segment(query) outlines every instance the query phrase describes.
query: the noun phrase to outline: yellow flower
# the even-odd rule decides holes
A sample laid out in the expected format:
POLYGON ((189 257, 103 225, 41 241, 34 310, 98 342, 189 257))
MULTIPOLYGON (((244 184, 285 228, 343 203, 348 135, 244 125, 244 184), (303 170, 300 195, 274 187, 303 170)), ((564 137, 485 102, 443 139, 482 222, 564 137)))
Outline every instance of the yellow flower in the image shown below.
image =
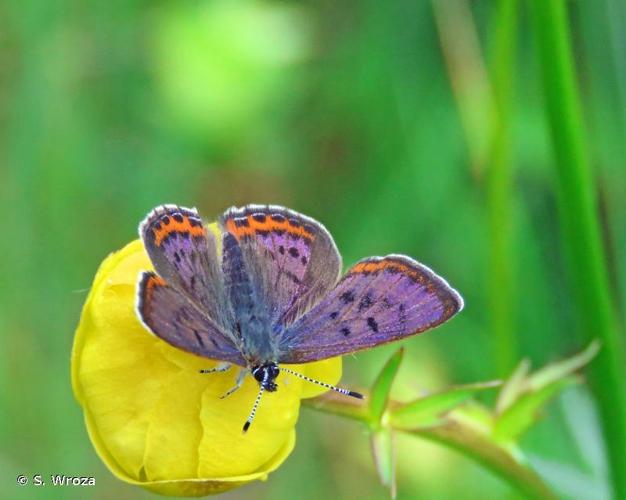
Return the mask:
MULTIPOLYGON (((263 480, 284 461, 294 447, 296 422, 301 398, 319 395, 324 389, 286 374, 279 375, 277 392, 265 393, 254 422, 247 434, 242 434, 242 425, 248 415, 258 390, 258 383, 248 375, 242 388, 224 400, 218 398, 234 385, 237 369, 202 376, 198 370, 214 366, 216 362, 184 352, 148 333, 140 323, 135 312, 136 283, 140 271, 153 268, 141 243, 138 239, 110 256, 101 264, 83 309, 72 352, 72 382, 74 394, 84 411, 86 426, 95 449, 108 468, 120 479, 165 495, 198 496, 221 492, 254 480, 263 480)), ((341 359, 334 359, 292 367, 298 372, 334 385, 341 377, 341 359)))

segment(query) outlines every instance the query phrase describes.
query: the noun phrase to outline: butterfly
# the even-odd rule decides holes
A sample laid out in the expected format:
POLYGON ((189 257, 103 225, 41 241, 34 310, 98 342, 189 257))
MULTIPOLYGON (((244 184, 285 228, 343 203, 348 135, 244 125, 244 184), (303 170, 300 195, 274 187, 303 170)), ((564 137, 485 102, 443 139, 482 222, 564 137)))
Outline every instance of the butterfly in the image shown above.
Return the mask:
POLYGON ((164 204, 151 211, 139 227, 139 233, 156 272, 146 271, 138 276, 137 315, 148 330, 176 348, 219 362, 215 368, 200 371, 206 373, 226 371, 233 365, 241 367, 236 384, 224 397, 239 389, 246 375, 251 374, 259 384, 259 391, 243 431, 250 427, 264 391, 276 392, 279 373, 285 372, 349 396, 363 398, 361 394, 311 379, 283 365, 306 363, 355 352, 411 336, 442 324, 462 309, 463 299, 447 282, 425 266, 404 255, 365 258, 354 265, 341 277, 342 259, 330 234, 323 225, 313 219, 281 206, 269 205, 250 205, 226 210, 218 220, 219 232, 207 229, 196 209, 164 204))

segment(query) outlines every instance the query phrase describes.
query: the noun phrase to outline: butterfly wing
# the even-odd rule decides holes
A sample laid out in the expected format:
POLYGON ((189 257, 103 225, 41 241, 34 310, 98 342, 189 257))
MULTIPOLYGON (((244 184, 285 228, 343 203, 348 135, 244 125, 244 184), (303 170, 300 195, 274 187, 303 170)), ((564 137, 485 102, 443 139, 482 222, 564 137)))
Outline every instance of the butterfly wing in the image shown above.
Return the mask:
POLYGON ((351 268, 332 291, 319 303, 286 330, 279 340, 279 361, 285 363, 300 363, 314 361, 361 350, 410 336, 434 327, 444 322, 462 309, 463 301, 459 294, 449 286, 447 282, 426 267, 407 257, 399 255, 392 255, 381 258, 375 257, 362 260, 351 268))
POLYGON ((197 355, 212 359, 230 362, 242 366, 246 364, 238 349, 232 341, 221 333, 214 323, 198 306, 179 290, 167 284, 163 278, 152 272, 144 272, 139 276, 137 312, 144 325, 153 333, 173 346, 197 355))
POLYGON ((170 286, 179 290, 204 311, 209 318, 227 333, 231 323, 226 305, 220 266, 216 250, 217 246, 214 234, 205 227, 196 210, 172 205, 163 205, 153 210, 140 225, 139 232, 147 252, 158 275, 166 281, 170 286))
POLYGON ((248 274, 254 281, 254 288, 267 304, 270 321, 278 332, 305 312, 331 289, 337 282, 341 268, 341 259, 334 242, 327 230, 315 220, 285 208, 277 206, 248 205, 242 208, 232 208, 226 211, 219 220, 222 228, 237 240, 248 274))

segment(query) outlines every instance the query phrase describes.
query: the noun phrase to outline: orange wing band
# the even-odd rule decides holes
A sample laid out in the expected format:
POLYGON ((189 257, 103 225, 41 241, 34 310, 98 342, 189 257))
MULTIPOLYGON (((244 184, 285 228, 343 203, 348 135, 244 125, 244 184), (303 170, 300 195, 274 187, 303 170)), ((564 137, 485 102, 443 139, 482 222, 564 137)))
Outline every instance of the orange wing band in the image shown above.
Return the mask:
POLYGON ((156 246, 160 246, 161 242, 170 234, 174 232, 183 233, 187 233, 193 236, 201 237, 206 235, 206 230, 201 224, 193 223, 184 215, 180 221, 172 216, 166 215, 157 222, 153 228, 153 232, 156 246))
POLYGON ((349 273, 363 273, 365 274, 374 273, 378 271, 387 270, 401 272, 417 282, 424 283, 424 275, 414 268, 399 261, 387 259, 375 262, 362 262, 357 264, 349 270, 349 273))
POLYGON ((291 221, 281 216, 279 220, 272 218, 272 216, 254 217, 254 215, 247 215, 247 216, 235 219, 231 218, 226 221, 226 229, 238 239, 244 236, 256 234, 258 232, 269 232, 282 231, 308 239, 314 239, 314 234, 308 231, 299 223, 295 224, 291 221))

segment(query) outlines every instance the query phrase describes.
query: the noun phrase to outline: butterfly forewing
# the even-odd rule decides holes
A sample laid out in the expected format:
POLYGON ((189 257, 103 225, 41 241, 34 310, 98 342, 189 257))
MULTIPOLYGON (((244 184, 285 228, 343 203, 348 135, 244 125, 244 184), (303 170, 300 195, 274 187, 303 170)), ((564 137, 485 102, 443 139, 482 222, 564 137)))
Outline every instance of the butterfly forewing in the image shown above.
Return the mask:
POLYGON ((151 272, 145 272, 140 275, 137 308, 139 317, 150 331, 173 346, 203 357, 230 362, 243 366, 246 364, 239 350, 231 340, 226 337, 208 316, 178 290, 168 285, 164 279, 151 272))
POLYGON ((282 207, 257 205, 249 205, 242 208, 231 208, 224 213, 220 220, 223 230, 235 237, 239 245, 245 265, 259 295, 266 305, 272 325, 278 329, 289 324, 318 301, 336 284, 341 268, 341 259, 331 236, 323 226, 314 220, 282 207))
POLYGON ((319 303, 297 320, 284 332, 279 341, 279 361, 285 363, 298 363, 314 361, 357 351, 410 336, 434 327, 446 321, 463 307, 462 298, 441 278, 426 267, 404 256, 391 255, 383 258, 376 257, 363 260, 352 267, 335 287, 319 303))
POLYGON ((226 306, 220 267, 217 255, 215 236, 203 224, 196 210, 172 205, 163 205, 153 210, 140 225, 140 235, 157 273, 161 277, 171 286, 178 289, 201 308, 211 320, 220 326, 223 330, 227 330, 230 323, 229 311, 226 306))

